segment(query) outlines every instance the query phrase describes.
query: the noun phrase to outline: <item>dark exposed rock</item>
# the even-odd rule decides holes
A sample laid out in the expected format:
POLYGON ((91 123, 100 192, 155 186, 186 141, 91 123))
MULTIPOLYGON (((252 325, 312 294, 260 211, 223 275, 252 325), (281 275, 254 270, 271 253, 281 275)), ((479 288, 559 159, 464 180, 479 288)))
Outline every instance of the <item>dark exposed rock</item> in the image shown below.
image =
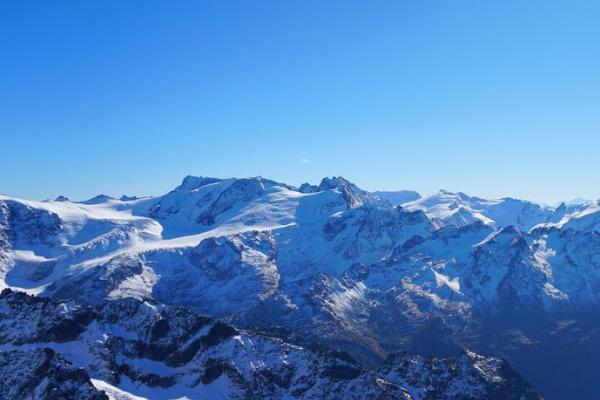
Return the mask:
POLYGON ((49 400, 109 400, 104 392, 97 390, 90 381, 90 377, 86 371, 73 365, 49 348, 23 351, 19 350, 9 351, 0 351, 0 398, 18 400, 32 399, 49 400))
MULTIPOLYGON (((390 357, 381 369, 366 370, 345 352, 306 342, 304 347, 275 338, 239 330, 226 323, 201 316, 187 309, 145 302, 131 298, 108 301, 94 307, 78 307, 5 289, 0 295, 2 343, 17 346, 26 343, 30 346, 56 345, 60 341, 71 340, 73 349, 83 348, 93 359, 88 368, 108 382, 118 386, 125 379, 150 388, 170 388, 176 385, 181 390, 183 381, 189 387, 191 399, 197 385, 210 385, 224 375, 233 399, 280 399, 290 395, 311 399, 412 399, 410 393, 428 393, 426 399, 510 399, 512 395, 528 400, 538 398, 525 382, 502 360, 466 353, 458 359, 439 359, 405 355, 390 357), (466 397, 447 396, 459 380, 471 394, 466 397), (143 365, 149 362, 154 365, 149 369, 143 365)), ((59 397, 39 397, 48 399, 103 398, 96 394, 71 395, 83 391, 89 378, 85 371, 71 368, 67 372, 55 372, 46 365, 55 357, 54 350, 42 350, 46 355, 35 369, 22 385, 24 393, 41 384, 37 381, 50 374, 51 393, 67 393, 59 397), (80 382, 74 389, 73 382, 80 382)), ((8 361, 0 365, 0 376, 8 375, 8 381, 19 379, 8 361)), ((0 393, 11 389, 0 385, 0 393)), ((26 365, 38 365, 27 358, 26 365)))
POLYGON ((467 351, 457 357, 451 358, 429 358, 406 354, 393 354, 387 358, 381 370, 384 376, 392 382, 403 382, 409 390, 413 389, 419 392, 424 400, 458 400, 481 399, 508 400, 518 399, 525 400, 541 400, 540 396, 508 364, 505 360, 492 357, 485 357, 471 352, 467 351))
POLYGON ((213 326, 207 335, 203 337, 202 343, 206 346, 212 346, 218 343, 222 340, 226 339, 238 333, 236 329, 230 326, 219 321, 213 326))
POLYGON ((75 340, 96 317, 95 311, 89 307, 73 307, 69 313, 65 313, 65 305, 58 302, 32 296, 19 292, 15 292, 5 288, 0 295, 0 301, 5 307, 0 307, 0 343, 31 343, 41 341, 65 342, 75 340))
POLYGON ((53 245, 58 242, 57 235, 63 229, 62 222, 56 214, 48 211, 31 207, 22 203, 10 200, 3 201, 6 207, 4 211, 0 211, 5 216, 0 216, 8 220, 8 228, 6 232, 10 243, 26 243, 29 245, 53 245))
POLYGON ((357 377, 361 375, 362 371, 354 366, 342 365, 334 365, 326 368, 323 372, 323 376, 330 379, 335 381, 356 379, 357 377))

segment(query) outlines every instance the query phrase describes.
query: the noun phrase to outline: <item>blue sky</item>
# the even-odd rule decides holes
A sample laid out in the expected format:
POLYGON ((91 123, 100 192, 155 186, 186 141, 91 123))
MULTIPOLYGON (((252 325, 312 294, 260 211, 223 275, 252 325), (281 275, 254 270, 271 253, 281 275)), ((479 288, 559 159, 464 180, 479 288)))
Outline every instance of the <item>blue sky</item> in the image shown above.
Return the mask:
POLYGON ((576 197, 600 198, 600 44, 600 2, 548 1, 229 1, 151 2, 125 1, 3 2, 0 6, 0 151, 3 167, 0 176, 0 192, 21 197, 43 199, 63 194, 78 200, 98 194, 159 194, 174 188, 186 174, 224 177, 260 175, 292 184, 318 181, 324 176, 343 175, 366 189, 414 189, 428 194, 441 188, 492 197, 511 196, 549 202, 576 197))

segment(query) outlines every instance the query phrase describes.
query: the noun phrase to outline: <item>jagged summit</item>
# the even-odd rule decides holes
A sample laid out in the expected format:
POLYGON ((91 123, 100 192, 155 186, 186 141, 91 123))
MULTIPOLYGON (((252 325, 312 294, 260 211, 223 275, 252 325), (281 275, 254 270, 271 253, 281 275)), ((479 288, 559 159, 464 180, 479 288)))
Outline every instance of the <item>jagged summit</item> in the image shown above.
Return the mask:
POLYGON ((342 176, 336 177, 335 176, 330 178, 326 177, 323 178, 318 186, 319 190, 340 189, 344 187, 348 187, 350 186, 356 188, 356 186, 342 176))
POLYGON ((388 201, 361 189, 354 184, 343 177, 339 176, 340 177, 324 177, 318 186, 312 186, 307 184, 303 184, 298 191, 306 193, 326 191, 331 190, 335 190, 341 193, 349 208, 355 208, 366 204, 391 205, 388 201))

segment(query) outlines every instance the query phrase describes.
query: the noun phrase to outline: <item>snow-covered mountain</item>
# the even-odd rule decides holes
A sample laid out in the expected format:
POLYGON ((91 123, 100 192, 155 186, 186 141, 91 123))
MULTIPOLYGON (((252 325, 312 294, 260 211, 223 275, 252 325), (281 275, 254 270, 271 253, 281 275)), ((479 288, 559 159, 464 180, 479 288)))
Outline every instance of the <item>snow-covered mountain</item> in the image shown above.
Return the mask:
POLYGON ((512 225, 523 231, 527 231, 537 224, 547 222, 553 213, 554 209, 526 201, 510 198, 492 200, 469 196, 461 192, 456 193, 440 190, 438 193, 402 204, 407 210, 423 210, 433 220, 438 220, 445 224, 451 224, 462 226, 478 221, 500 228, 512 225))
POLYGON ((391 355, 379 369, 366 370, 346 354, 315 346, 305 347, 277 338, 238 329, 219 321, 198 315, 186 309, 129 299, 112 300, 95 307, 80 307, 33 297, 6 289, 0 295, 0 375, 2 382, 0 389, 3 398, 96 399, 159 399, 171 398, 228 399, 422 399, 540 399, 531 388, 503 359, 481 356, 468 350, 455 359, 440 359, 404 354, 391 355))
MULTIPOLYGON (((600 311, 600 205, 596 203, 550 208, 515 199, 488 200, 444 191, 395 206, 392 197, 366 192, 342 177, 326 178, 318 185, 305 184, 298 188, 258 177, 223 179, 187 176, 174 190, 162 196, 145 198, 98 196, 82 203, 61 199, 39 202, 0 196, 0 287, 95 307, 123 299, 185 307, 246 329, 270 329, 276 325, 328 346, 342 347, 366 365, 375 366, 392 353, 405 350, 439 356, 456 354, 462 347, 505 356, 548 398, 578 389, 584 399, 592 387, 563 381, 562 392, 553 387, 554 382, 518 356, 540 344, 567 342, 572 332, 564 327, 565 319, 581 325, 579 344, 589 350, 588 356, 600 360, 600 347, 595 347, 597 327, 588 316, 600 311), (536 317, 544 322, 537 325, 528 323, 536 317)), ((547 362, 553 351, 533 355, 533 360, 547 362)), ((567 359, 561 367, 566 375, 577 364, 567 359)), ((590 381, 600 377, 593 369, 584 372, 590 381)))

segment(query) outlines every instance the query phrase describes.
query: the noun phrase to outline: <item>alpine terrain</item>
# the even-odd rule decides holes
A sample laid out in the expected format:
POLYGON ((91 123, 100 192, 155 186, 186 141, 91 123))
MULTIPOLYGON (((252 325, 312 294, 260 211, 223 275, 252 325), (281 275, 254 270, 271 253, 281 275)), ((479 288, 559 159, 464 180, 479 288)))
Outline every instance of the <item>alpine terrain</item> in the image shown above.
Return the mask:
POLYGON ((600 358, 600 202, 585 202, 550 207, 512 198, 486 199, 442 190, 426 198, 412 191, 368 193, 342 177, 326 178, 316 185, 293 186, 258 177, 223 179, 188 176, 172 191, 159 197, 99 196, 78 203, 63 197, 43 202, 0 196, 0 398, 155 399, 526 399, 597 398, 600 358))

